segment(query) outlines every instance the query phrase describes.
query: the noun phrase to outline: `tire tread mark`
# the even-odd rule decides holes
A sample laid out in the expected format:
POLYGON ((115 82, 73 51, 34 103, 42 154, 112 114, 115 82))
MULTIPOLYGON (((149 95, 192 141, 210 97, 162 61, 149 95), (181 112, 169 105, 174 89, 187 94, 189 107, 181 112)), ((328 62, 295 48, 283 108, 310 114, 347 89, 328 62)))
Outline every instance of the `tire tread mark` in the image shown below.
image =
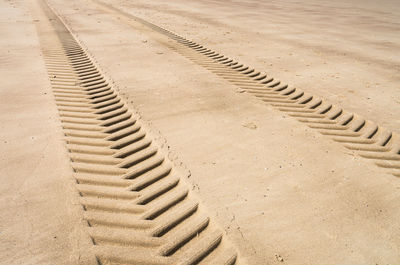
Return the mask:
POLYGON ((395 157, 400 157, 400 136, 360 116, 347 112, 341 108, 333 105, 325 100, 309 94, 299 89, 284 84, 270 76, 238 62, 222 54, 205 47, 205 46, 189 40, 157 25, 107 4, 99 0, 92 0, 112 13, 116 13, 140 23, 155 31, 176 41, 174 44, 164 43, 171 49, 185 57, 209 70, 215 74, 239 87, 246 92, 252 94, 264 102, 271 105, 313 128, 317 130, 322 134, 331 137, 334 141, 343 143, 344 147, 360 153, 366 150, 371 150, 375 152, 363 157, 371 160, 378 166, 385 169, 391 169, 387 172, 400 177, 400 167, 392 160, 384 161, 382 153, 387 153, 395 157))
MULTIPOLYGON (((93 243, 94 254, 99 264, 197 264, 209 256, 218 258, 227 264, 237 264, 238 251, 234 250, 235 262, 231 263, 233 256, 219 255, 233 248, 216 224, 210 219, 200 203, 195 199, 181 175, 160 149, 140 120, 123 101, 104 74, 100 71, 95 61, 81 46, 63 22, 45 2, 41 0, 40 4, 51 25, 40 23, 36 25, 43 30, 38 30, 44 59, 48 72, 67 145, 81 204, 84 210, 84 218, 88 225, 88 231, 93 243), (49 41, 48 36, 49 31, 53 32, 54 38, 49 41), (182 248, 187 255, 181 256, 182 248), (205 233, 207 237, 197 235, 205 233), (46 36, 39 34, 46 31, 46 36)), ((209 60, 220 60, 223 56, 212 52, 209 60)), ((246 71, 248 67, 241 67, 240 71, 246 71)), ((247 70, 247 75, 254 72, 247 70)))

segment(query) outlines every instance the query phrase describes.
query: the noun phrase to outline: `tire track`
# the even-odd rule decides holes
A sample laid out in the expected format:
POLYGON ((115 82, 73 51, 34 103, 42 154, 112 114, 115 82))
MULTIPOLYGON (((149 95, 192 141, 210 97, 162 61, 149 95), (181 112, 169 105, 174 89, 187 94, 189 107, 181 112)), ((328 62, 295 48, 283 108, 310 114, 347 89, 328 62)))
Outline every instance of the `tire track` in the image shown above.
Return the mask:
POLYGON ((64 24, 45 2, 40 1, 40 5, 51 25, 37 23, 42 50, 63 129, 80 198, 80 202, 84 209, 84 215, 94 247, 93 251, 99 264, 226 264, 238 264, 238 255, 236 250, 226 239, 223 232, 212 221, 202 206, 194 197, 178 172, 143 126, 140 119, 132 112, 86 52, 64 24))
POLYGON ((261 100, 312 128, 335 141, 340 143, 346 148, 355 152, 362 157, 371 160, 378 166, 394 176, 400 177, 400 139, 399 135, 385 128, 354 113, 349 112, 315 95, 310 94, 305 91, 290 86, 266 74, 256 70, 208 48, 198 43, 191 41, 157 25, 123 11, 101 1, 92 0, 107 11, 137 22, 175 41, 174 45, 163 41, 166 46, 238 87, 244 92, 249 93, 261 100))

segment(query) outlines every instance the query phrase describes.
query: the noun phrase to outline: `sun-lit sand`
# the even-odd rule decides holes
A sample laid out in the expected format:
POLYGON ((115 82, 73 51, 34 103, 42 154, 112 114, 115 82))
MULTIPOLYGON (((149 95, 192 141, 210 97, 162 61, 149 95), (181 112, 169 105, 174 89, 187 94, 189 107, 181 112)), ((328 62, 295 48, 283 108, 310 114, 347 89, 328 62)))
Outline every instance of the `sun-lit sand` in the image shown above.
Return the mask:
MULTIPOLYGON (((66 83, 84 87, 83 79, 55 73, 85 69, 86 65, 63 69, 63 63, 48 54, 56 54, 68 35, 60 22, 38 2, 8 1, 0 3, 0 74, 2 78, 0 93, 0 164, 1 187, 0 192, 0 264, 134 264, 148 259, 150 250, 157 254, 150 257, 161 264, 196 256, 197 251, 207 253, 187 264, 212 264, 226 253, 235 253, 229 264, 397 264, 400 259, 399 203, 400 198, 399 165, 400 101, 400 4, 395 1, 259 1, 201 1, 49 0, 49 4, 71 31, 95 63, 96 71, 87 82, 94 85, 102 76, 110 85, 112 93, 99 89, 98 95, 59 87, 66 83), (170 164, 180 184, 147 204, 136 198, 148 196, 161 177, 145 180, 140 171, 156 152, 159 157, 170 164), (125 104, 109 110, 110 116, 95 120, 85 107, 88 97, 97 104, 95 96, 115 105, 113 94, 125 104), (244 76, 203 54, 200 45, 248 66, 255 71, 244 76), (180 202, 199 205, 182 223, 157 234, 159 226, 181 212, 180 202), (206 239, 211 228, 220 231, 222 240, 208 251, 205 247, 192 250, 196 243, 206 239), (135 137, 137 124, 152 144, 138 148, 142 137, 118 146, 125 137, 135 137), (199 44, 197 50, 174 39, 158 26, 199 44), (96 126, 110 127, 133 117, 139 121, 105 133, 96 126), (200 223, 206 228, 187 237, 191 225, 202 218, 212 221, 200 223), (303 107, 298 98, 320 110, 298 111, 303 107), (134 169, 140 172, 125 183, 127 174, 134 169), (260 81, 270 86, 267 92, 261 92, 260 81), (116 256, 98 257, 101 249, 116 256), (182 198, 174 194, 187 190, 182 198), (134 115, 124 119, 125 112, 134 115)), ((68 60, 80 60, 73 53, 68 60)), ((150 177, 152 168, 145 172, 150 177)))

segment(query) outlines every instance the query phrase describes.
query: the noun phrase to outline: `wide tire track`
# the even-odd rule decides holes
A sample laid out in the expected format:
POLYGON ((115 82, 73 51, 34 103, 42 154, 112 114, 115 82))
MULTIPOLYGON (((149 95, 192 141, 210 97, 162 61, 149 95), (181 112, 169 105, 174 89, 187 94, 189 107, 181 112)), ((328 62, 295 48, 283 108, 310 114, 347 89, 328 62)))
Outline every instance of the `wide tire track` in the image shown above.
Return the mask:
MULTIPOLYGON (((193 196, 172 163, 166 157, 146 130, 139 119, 122 100, 118 93, 101 72, 93 60, 81 46, 64 24, 46 3, 40 2, 42 8, 53 28, 53 34, 57 34, 58 44, 48 43, 40 32, 49 32, 49 29, 38 30, 43 53, 66 140, 77 188, 81 197, 80 202, 84 209, 84 218, 87 222, 89 233, 94 245, 94 252, 99 264, 237 264, 238 253, 225 238, 224 233, 210 219, 207 213, 193 196)), ((38 27, 44 26, 39 23, 38 27)))

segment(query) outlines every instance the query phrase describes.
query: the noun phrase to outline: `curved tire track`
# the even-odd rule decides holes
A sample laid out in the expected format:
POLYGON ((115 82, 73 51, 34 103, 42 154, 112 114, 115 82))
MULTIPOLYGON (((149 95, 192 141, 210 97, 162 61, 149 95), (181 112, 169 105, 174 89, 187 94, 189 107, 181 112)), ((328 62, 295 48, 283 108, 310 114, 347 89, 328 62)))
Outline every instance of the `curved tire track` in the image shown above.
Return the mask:
POLYGON ((164 43, 168 47, 238 87, 244 92, 250 93, 262 101, 270 105, 325 135, 347 148, 356 152, 362 157, 371 160, 378 166, 395 176, 400 177, 400 136, 375 123, 331 103, 317 96, 310 94, 305 91, 290 86, 266 74, 256 70, 208 48, 198 43, 191 41, 157 25, 116 8, 99 0, 92 0, 110 12, 132 19, 165 36, 176 41, 174 45, 164 43))

